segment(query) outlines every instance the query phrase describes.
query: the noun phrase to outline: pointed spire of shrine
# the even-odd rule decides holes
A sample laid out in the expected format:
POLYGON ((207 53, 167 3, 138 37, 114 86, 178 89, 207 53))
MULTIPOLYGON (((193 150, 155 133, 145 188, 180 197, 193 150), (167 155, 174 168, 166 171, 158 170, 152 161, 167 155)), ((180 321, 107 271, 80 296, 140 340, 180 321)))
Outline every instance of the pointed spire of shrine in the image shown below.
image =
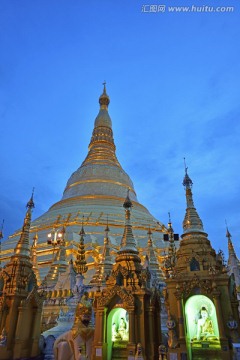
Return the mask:
POLYGON ((105 230, 104 244, 103 249, 102 257, 101 262, 102 264, 109 261, 112 263, 112 261, 110 253, 110 247, 109 232, 110 230, 108 224, 108 216, 107 219, 107 224, 105 230))
POLYGON ((85 233, 83 225, 84 219, 84 214, 82 217, 82 224, 81 229, 79 233, 80 236, 85 236, 85 233))
POLYGON ((152 234, 150 227, 149 225, 149 229, 147 233, 148 237, 148 247, 152 247, 152 236, 151 238, 152 234))
POLYGON ((101 96, 99 98, 99 102, 101 109, 106 109, 107 111, 108 107, 109 103, 110 103, 110 99, 108 95, 107 96, 106 87, 106 81, 104 81, 103 84, 104 88, 103 86, 103 92, 101 96))
POLYGON ((147 263, 148 261, 149 270, 151 274, 151 279, 152 283, 156 286, 159 283, 163 283, 163 275, 161 270, 159 266, 159 263, 157 258, 156 253, 153 246, 152 236, 152 232, 149 225, 149 229, 147 233, 148 237, 148 244, 146 258, 147 263))
POLYGON ((194 206, 192 190, 192 187, 193 183, 189 176, 187 171, 188 169, 186 166, 185 162, 185 158, 184 157, 185 171, 185 175, 183 181, 183 186, 185 187, 186 195, 186 200, 187 206, 185 216, 183 223, 183 226, 184 234, 191 232, 204 232, 203 225, 201 220, 194 206))
POLYGON ((113 263, 112 258, 110 253, 111 249, 110 245, 109 232, 110 230, 108 224, 108 218, 107 220, 107 224, 105 230, 104 244, 103 248, 102 257, 100 263, 104 268, 107 265, 109 271, 109 267, 108 265, 112 266, 113 263))
POLYGON ((84 215, 82 221, 82 226, 81 230, 79 234, 80 235, 80 239, 76 257, 75 266, 75 270, 77 273, 82 275, 83 274, 87 272, 88 268, 85 255, 85 248, 84 239, 85 233, 83 225, 84 217, 84 215))
POLYGON ((226 220, 225 219, 226 227, 226 236, 228 240, 228 247, 229 259, 231 255, 232 256, 236 258, 237 258, 237 257, 232 241, 232 237, 229 231, 226 220))
POLYGON ((150 269, 154 267, 155 267, 156 264, 157 266, 158 271, 159 269, 157 258, 154 250, 152 238, 152 233, 149 225, 149 229, 147 233, 148 237, 148 243, 147 254, 149 262, 149 265, 150 269))
POLYGON ((93 276, 91 281, 89 282, 93 285, 95 285, 99 286, 105 284, 107 278, 111 272, 113 265, 114 261, 113 263, 112 257, 110 253, 111 249, 110 245, 109 232, 110 230, 108 224, 108 216, 107 219, 107 225, 106 223, 104 242, 102 253, 100 260, 96 268, 95 274, 93 276))
POLYGON ((131 254, 138 255, 138 252, 139 253, 137 249, 135 240, 132 232, 131 217, 132 202, 129 196, 129 189, 128 189, 126 198, 124 202, 123 206, 125 210, 125 225, 124 232, 121 243, 121 246, 118 252, 118 257, 117 255, 116 261, 118 261, 119 257, 119 255, 124 254, 131 254))
POLYGON ((37 248, 38 238, 38 234, 36 233, 33 239, 33 241, 30 253, 31 255, 32 268, 35 274, 38 286, 41 282, 41 280, 39 272, 37 257, 37 248))
POLYGON ((22 256, 27 257, 29 261, 30 260, 30 256, 29 239, 29 232, 31 223, 31 219, 32 209, 35 207, 33 199, 34 189, 33 190, 31 197, 26 206, 27 207, 27 211, 25 216, 20 238, 15 248, 14 253, 16 253, 12 256, 22 256))
POLYGON ((121 168, 121 166, 118 161, 115 152, 116 148, 114 142, 112 128, 112 122, 108 112, 108 106, 110 102, 109 96, 107 95, 106 88, 106 81, 102 84, 104 85, 103 92, 99 99, 100 108, 97 116, 95 120, 91 141, 90 141, 88 154, 82 165, 83 166, 90 164, 115 165, 121 168))

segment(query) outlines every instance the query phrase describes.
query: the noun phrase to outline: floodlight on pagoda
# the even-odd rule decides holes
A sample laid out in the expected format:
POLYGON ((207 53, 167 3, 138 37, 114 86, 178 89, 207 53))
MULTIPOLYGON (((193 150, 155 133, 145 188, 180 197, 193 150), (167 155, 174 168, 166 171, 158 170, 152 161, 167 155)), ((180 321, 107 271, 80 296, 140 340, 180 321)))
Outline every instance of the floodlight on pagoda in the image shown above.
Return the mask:
POLYGON ((47 242, 48 244, 53 246, 54 247, 60 244, 62 240, 63 236, 63 232, 59 230, 54 230, 50 233, 48 233, 47 238, 47 242))

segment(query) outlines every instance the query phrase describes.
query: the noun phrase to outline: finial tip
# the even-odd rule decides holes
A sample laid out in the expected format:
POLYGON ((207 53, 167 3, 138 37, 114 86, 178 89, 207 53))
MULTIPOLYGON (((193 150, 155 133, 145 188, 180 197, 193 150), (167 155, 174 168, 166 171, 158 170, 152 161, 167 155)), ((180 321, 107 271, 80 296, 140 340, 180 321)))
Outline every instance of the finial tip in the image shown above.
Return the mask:
POLYGON ((82 217, 82 225, 81 229, 79 233, 80 236, 84 236, 85 235, 84 226, 83 228, 84 218, 84 214, 82 217))
POLYGON ((110 102, 110 100, 106 92, 106 81, 103 82, 104 89, 103 87, 103 92, 99 99, 99 104, 102 106, 100 107, 107 108, 110 102))
POLYGON ((125 200, 123 206, 125 209, 130 209, 132 207, 132 203, 129 195, 130 189, 131 188, 128 188, 127 193, 126 199, 125 200))
POLYGON ((105 81, 102 83, 104 87, 103 89, 103 93, 106 94, 106 81, 105 81))
POLYGON ((186 165, 186 160, 184 156, 183 160, 184 158, 184 163, 185 173, 187 174, 188 167, 186 165))
POLYGON ((168 212, 169 219, 169 223, 171 223, 171 219, 170 212, 168 212))
POLYGON ((33 199, 34 192, 35 188, 33 187, 32 193, 31 197, 26 206, 27 208, 31 209, 35 207, 35 205, 33 199))
POLYGON ((226 237, 229 239, 231 239, 231 235, 229 231, 226 219, 225 218, 226 230, 226 237))
POLYGON ((185 158, 184 156, 184 163, 185 171, 185 175, 183 181, 183 185, 187 190, 187 188, 191 188, 193 184, 193 183, 189 176, 187 170, 188 170, 188 166, 187 168, 185 158))

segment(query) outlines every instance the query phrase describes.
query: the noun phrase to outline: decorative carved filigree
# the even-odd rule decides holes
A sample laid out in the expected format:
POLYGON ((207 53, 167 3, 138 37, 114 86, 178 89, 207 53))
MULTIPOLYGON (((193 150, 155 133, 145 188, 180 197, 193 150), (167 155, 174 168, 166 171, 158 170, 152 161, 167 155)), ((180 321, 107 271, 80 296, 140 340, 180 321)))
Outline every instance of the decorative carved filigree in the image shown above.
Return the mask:
POLYGON ((111 275, 115 280, 120 272, 121 273, 125 279, 129 274, 129 271, 124 267, 120 264, 119 264, 117 268, 115 269, 117 270, 113 270, 111 274, 111 275))
POLYGON ((97 302, 99 306, 106 306, 111 300, 115 295, 118 295, 127 306, 133 306, 134 304, 134 298, 130 291, 128 291, 118 285, 115 285, 109 289, 102 292, 101 297, 98 298, 97 302))
POLYGON ((201 280, 195 273, 193 277, 194 278, 184 281, 179 281, 176 287, 176 292, 174 293, 177 299, 181 299, 183 297, 187 297, 191 292, 194 288, 198 288, 202 291, 201 292, 209 294, 211 293, 213 288, 212 285, 212 280, 206 279, 201 280))
POLYGON ((143 269, 140 274, 139 277, 139 279, 142 285, 142 287, 146 287, 146 285, 148 285, 151 278, 151 274, 149 270, 148 269, 148 268, 144 269, 143 269))

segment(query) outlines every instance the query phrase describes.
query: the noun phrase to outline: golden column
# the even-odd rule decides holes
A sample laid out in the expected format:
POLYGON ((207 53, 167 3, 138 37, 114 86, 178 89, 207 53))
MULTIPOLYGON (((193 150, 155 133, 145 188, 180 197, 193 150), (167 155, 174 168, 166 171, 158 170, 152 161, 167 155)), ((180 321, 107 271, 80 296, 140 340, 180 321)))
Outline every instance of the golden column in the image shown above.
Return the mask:
POLYGON ((135 318, 134 307, 128 309, 129 319, 129 341, 130 345, 136 344, 135 343, 135 318))
POLYGON ((178 293, 177 300, 178 317, 178 321, 179 335, 179 340, 184 340, 185 336, 184 327, 183 315, 182 302, 182 295, 178 293))
POLYGON ((214 304, 216 309, 217 319, 218 319, 219 331, 220 339, 226 339, 224 328, 223 320, 223 316, 221 308, 221 304, 220 300, 221 292, 217 289, 215 288, 213 291, 213 296, 214 304))

